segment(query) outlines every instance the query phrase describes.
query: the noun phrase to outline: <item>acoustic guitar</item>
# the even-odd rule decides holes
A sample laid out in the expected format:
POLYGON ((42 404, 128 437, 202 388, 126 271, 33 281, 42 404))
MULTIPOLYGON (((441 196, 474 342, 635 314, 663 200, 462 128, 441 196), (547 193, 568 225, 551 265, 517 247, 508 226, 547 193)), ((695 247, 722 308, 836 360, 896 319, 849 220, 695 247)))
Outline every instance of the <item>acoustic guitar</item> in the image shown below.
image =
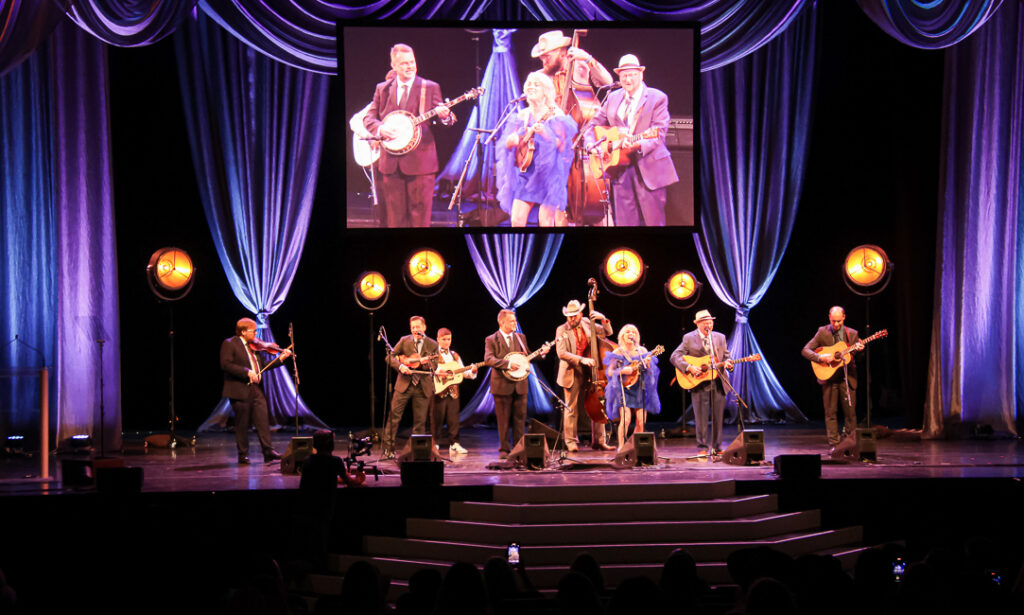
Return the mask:
MULTIPOLYGON (((712 363, 713 357, 709 355, 698 357, 684 355, 684 360, 689 364, 700 369, 701 373, 697 376, 693 376, 682 370, 676 368, 676 378, 680 387, 687 390, 691 390, 699 384, 705 382, 718 378, 719 371, 724 362, 714 363, 714 369, 712 369, 712 363)), ((749 356, 737 359, 731 359, 734 364, 740 363, 761 361, 761 354, 755 354, 749 356)))
POLYGON ((452 361, 438 365, 438 370, 446 373, 440 374, 435 372, 434 377, 435 395, 439 395, 448 388, 453 385, 460 384, 464 378, 463 374, 468 371, 483 366, 485 362, 480 362, 465 366, 460 366, 459 361, 452 361))
MULTIPOLYGON (((839 368, 849 363, 852 358, 853 347, 849 347, 845 342, 840 341, 835 344, 830 346, 816 348, 815 352, 819 354, 829 354, 833 355, 833 360, 826 365, 815 361, 811 362, 812 369, 816 377, 820 380, 824 381, 832 377, 839 368)), ((866 338, 859 340, 859 343, 866 344, 874 340, 886 337, 889 334, 885 328, 866 338)))
POLYGON ((629 164, 629 156, 622 153, 622 147, 634 144, 640 140, 658 138, 659 134, 659 127, 653 127, 635 135, 627 136, 620 138, 619 127, 594 126, 594 130, 597 141, 605 137, 606 142, 602 144, 599 155, 591 156, 590 161, 592 171, 598 180, 615 169, 629 164))

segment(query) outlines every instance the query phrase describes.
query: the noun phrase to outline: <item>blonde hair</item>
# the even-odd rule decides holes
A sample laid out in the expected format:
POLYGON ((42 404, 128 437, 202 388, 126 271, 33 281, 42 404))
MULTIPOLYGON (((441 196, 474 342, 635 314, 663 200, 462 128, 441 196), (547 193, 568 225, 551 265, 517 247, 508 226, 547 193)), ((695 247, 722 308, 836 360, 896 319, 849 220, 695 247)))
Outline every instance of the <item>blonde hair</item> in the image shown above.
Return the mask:
POLYGON ((534 71, 529 74, 524 82, 524 92, 526 84, 532 80, 536 81, 540 85, 543 96, 543 104, 546 109, 559 109, 556 102, 556 96, 554 83, 548 75, 541 71, 534 71))
POLYGON ((636 333, 636 346, 639 347, 640 343, 640 335, 638 329, 635 325, 631 324, 627 324, 620 328, 618 335, 618 343, 620 347, 626 346, 624 342, 626 335, 630 330, 636 333))

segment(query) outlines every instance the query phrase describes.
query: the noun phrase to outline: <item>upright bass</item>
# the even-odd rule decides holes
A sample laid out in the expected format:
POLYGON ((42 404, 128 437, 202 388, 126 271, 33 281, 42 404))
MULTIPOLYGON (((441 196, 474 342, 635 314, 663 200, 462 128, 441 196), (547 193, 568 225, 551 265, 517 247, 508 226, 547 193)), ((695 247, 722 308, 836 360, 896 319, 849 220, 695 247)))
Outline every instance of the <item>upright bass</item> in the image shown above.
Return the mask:
POLYGON ((585 355, 594 359, 594 365, 590 368, 591 372, 585 387, 584 408, 593 423, 606 423, 610 422, 605 409, 605 389, 607 385, 607 380, 604 365, 604 359, 606 354, 614 349, 614 345, 606 339, 598 336, 593 318, 594 310, 594 304, 598 295, 597 282, 593 277, 588 280, 589 287, 588 298, 588 315, 594 328, 589 347, 585 355))

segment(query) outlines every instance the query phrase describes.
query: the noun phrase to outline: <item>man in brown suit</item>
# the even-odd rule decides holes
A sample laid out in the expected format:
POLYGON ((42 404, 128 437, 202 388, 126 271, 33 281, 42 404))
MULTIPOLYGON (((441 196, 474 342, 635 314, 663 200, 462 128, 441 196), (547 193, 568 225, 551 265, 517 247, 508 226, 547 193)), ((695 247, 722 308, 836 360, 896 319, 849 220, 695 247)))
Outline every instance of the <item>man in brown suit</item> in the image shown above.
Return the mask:
MULTIPOLYGON (((582 316, 583 305, 577 300, 572 300, 561 310, 567 321, 556 329, 556 352, 560 360, 556 383, 563 388, 565 404, 563 411, 562 429, 567 448, 571 452, 577 452, 579 443, 578 434, 578 421, 586 421, 580 405, 582 389, 585 381, 584 369, 595 368, 604 371, 604 365, 596 365, 594 357, 582 355, 588 354, 595 334, 602 339, 614 333, 609 320, 597 311, 591 314, 593 320, 582 316)), ((614 450, 606 442, 606 424, 602 422, 592 422, 592 447, 597 450, 614 450)))
MULTIPOLYGON (((490 379, 490 390, 495 402, 495 412, 498 429, 500 459, 507 458, 513 445, 521 439, 525 431, 529 385, 528 379, 515 381, 506 376, 502 370, 513 370, 522 366, 520 357, 514 360, 505 356, 513 352, 525 355, 530 353, 525 336, 516 331, 517 320, 514 311, 503 308, 498 315, 499 330, 485 339, 484 364, 492 368, 490 379), (512 441, 508 441, 508 432, 510 419, 512 424, 512 441)), ((547 355, 548 349, 541 351, 541 356, 547 355)))

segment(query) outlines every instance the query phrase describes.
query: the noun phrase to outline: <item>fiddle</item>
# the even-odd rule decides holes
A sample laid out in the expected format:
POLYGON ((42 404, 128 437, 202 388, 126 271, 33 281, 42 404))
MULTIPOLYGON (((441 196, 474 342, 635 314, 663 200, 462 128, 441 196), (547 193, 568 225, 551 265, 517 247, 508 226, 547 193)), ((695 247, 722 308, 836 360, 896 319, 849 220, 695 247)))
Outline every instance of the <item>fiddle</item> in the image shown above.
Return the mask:
POLYGON ((255 338, 252 341, 248 342, 249 346, 253 351, 264 352, 275 355, 279 354, 285 350, 289 350, 293 347, 291 345, 284 349, 283 350, 280 346, 273 342, 268 342, 255 338))

